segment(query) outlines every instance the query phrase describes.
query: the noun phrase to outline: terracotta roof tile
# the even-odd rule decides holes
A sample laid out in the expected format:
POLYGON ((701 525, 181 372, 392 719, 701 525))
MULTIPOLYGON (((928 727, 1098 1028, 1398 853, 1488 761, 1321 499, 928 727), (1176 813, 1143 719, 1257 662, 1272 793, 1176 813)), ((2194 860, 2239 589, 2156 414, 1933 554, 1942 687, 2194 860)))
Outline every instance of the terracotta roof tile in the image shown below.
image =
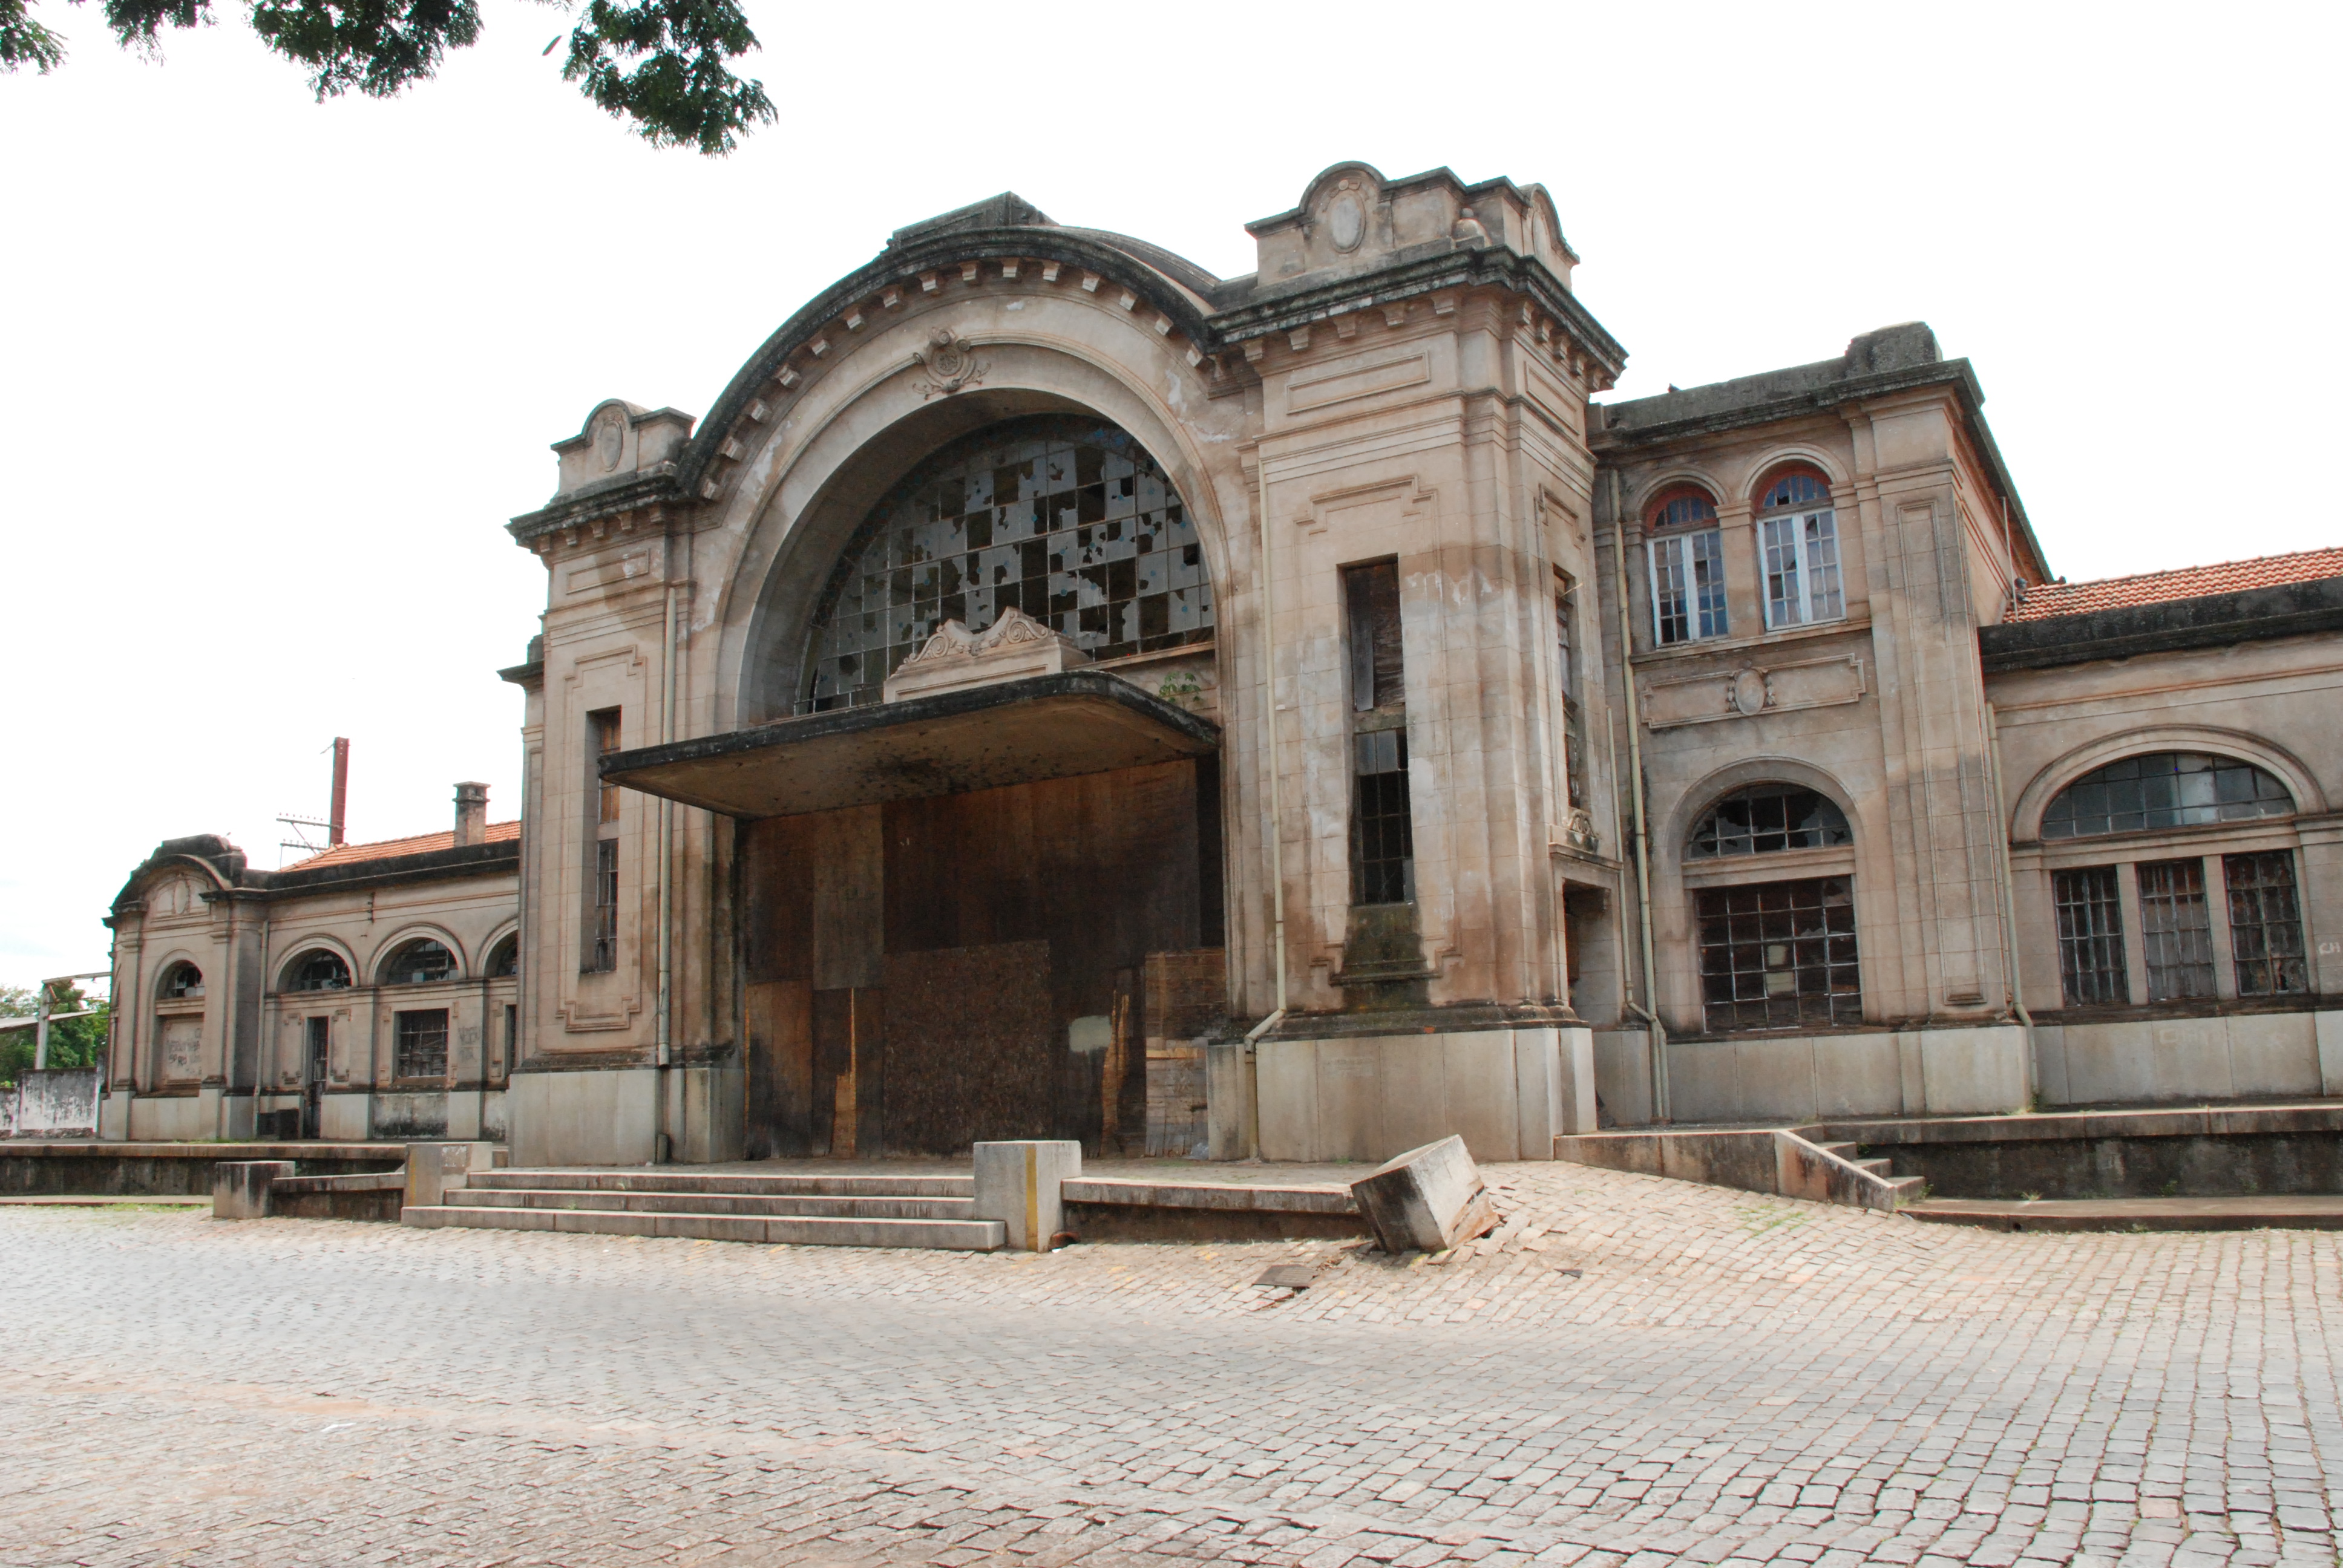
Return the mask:
POLYGON ((2343 576, 2343 546, 2072 584, 2054 583, 2029 587, 2026 600, 2007 617, 2012 621, 2035 621, 2343 576))
MULTIPOLYGON (((453 829, 445 831, 361 844, 342 844, 282 868, 286 870, 315 869, 349 863, 422 854, 455 848, 453 829)), ((488 824, 485 841, 494 843, 518 840, 521 832, 519 820, 488 824)))

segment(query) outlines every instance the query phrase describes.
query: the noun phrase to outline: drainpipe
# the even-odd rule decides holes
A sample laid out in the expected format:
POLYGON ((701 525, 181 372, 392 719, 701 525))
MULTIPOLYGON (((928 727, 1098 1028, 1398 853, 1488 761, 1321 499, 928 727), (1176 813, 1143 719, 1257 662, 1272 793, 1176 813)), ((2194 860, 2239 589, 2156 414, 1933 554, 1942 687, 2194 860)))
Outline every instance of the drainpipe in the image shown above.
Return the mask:
POLYGON ((2013 1010, 2025 1031, 2027 1101, 2030 1109, 2036 1091, 2034 1022, 2023 1000, 2018 934, 2015 903, 2014 866, 2008 841, 1996 711, 1990 700, 1986 705, 1991 789, 1995 806, 1995 832, 2003 874, 2003 910, 2007 973, 2013 1010))
MULTIPOLYGON (((669 1068, 671 1064, 671 1021, 673 802, 661 796, 658 805, 657 920, 658 923, 655 1074, 654 1163, 667 1163, 671 1157, 671 1138, 668 1129, 669 1068)), ((664 661, 659 736, 662 746, 674 740, 679 628, 674 557, 679 542, 671 532, 666 541, 667 582, 664 590, 664 661)))
MULTIPOLYGON (((1618 510, 1617 478, 1612 476, 1615 600, 1629 754, 1629 786, 1634 810, 1641 959, 1645 987, 1656 1003, 1654 950, 1650 899, 1649 839, 1640 739, 1640 716, 1631 658, 1632 638, 1624 526, 1618 510)), ((1654 1119, 1661 1123, 1671 1121, 1666 1030, 1655 1011, 1635 1007, 1631 1000, 1628 1006, 1645 1021, 1654 1044, 1654 1119)))
MULTIPOLYGON (((1267 826, 1272 879, 1275 1009, 1247 1033, 1245 1040, 1248 1071, 1257 1071, 1252 1067, 1259 1040, 1283 1020, 1289 1007, 1282 851, 1282 790, 1274 664, 1274 621, 1275 607, 1272 530, 1267 498, 1265 447, 1256 445, 1256 508, 1259 519, 1263 617, 1262 641, 1269 781, 1267 826)), ((1258 1121, 1257 1089, 1253 1104, 1258 1121)))

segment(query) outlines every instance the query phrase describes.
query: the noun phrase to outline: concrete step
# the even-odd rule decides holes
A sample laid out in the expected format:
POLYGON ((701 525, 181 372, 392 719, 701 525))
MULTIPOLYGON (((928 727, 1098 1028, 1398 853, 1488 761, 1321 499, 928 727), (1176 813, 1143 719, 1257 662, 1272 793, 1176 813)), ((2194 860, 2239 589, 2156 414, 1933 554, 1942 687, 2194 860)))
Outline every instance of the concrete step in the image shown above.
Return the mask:
POLYGON ((1927 1185, 1926 1179, 1918 1175, 1904 1176, 1885 1175, 1885 1183, 1896 1191, 1900 1203, 1907 1206, 1921 1198, 1927 1185))
POLYGON ((474 1191, 541 1191, 706 1192, 733 1195, 927 1198, 970 1198, 973 1193, 973 1177, 967 1175, 754 1174, 731 1172, 692 1172, 670 1167, 589 1170, 539 1170, 508 1169, 472 1173, 467 1185, 474 1191))
POLYGON ((1892 1175, 1892 1160, 1885 1157, 1855 1158, 1849 1157, 1850 1162, 1858 1168, 1875 1175, 1885 1178, 1892 1175))
POLYGON ((956 1220, 971 1218, 972 1199, 759 1194, 719 1191, 547 1190, 500 1187, 452 1189, 444 1193, 445 1206, 470 1208, 508 1208, 604 1211, 663 1212, 867 1219, 956 1220))
POLYGON ((401 1217, 406 1224, 425 1228, 469 1228, 645 1236, 805 1245, 910 1248, 990 1251, 1006 1245, 1005 1226, 998 1221, 753 1215, 709 1212, 654 1212, 445 1204, 407 1207, 401 1217))
POLYGON ((2159 1231, 2220 1231, 2268 1229, 2343 1230, 2343 1194, 2280 1194, 2258 1196, 2023 1201, 1936 1198, 1904 1206, 1902 1214, 1926 1222, 1962 1224, 1996 1230, 2051 1232, 2159 1231))
POLYGON ((1815 1144, 1817 1148, 1838 1158, 1851 1161, 1858 1161, 1860 1154, 1860 1144, 1854 1142, 1842 1141, 1838 1142, 1822 1142, 1815 1144))

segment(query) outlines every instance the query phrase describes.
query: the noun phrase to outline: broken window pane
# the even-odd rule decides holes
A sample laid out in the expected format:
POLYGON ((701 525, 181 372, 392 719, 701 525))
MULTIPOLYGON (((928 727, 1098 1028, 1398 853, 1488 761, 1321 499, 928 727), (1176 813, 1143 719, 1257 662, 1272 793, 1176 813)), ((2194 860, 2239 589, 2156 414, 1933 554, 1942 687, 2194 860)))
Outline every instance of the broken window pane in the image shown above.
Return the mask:
POLYGON ((2069 1006, 2127 1002, 2127 970, 2116 868, 2097 867, 2056 871, 2053 880, 2064 997, 2069 1006))
POLYGON ((2127 758, 2086 774, 2061 791, 2046 809, 2040 836, 2052 839, 2148 830, 2292 814, 2296 806, 2283 783, 2266 771, 2243 761, 2204 754, 2167 752, 2127 758))
POLYGON ((347 989, 351 983, 351 975, 347 965, 340 956, 329 950, 318 950, 306 954, 292 966, 286 989, 296 991, 317 991, 347 989))
POLYGON ((1353 903, 1380 904, 1409 902, 1413 899, 1412 821, 1405 730, 1390 729, 1354 736, 1353 903))
POLYGON ((1404 700, 1403 641, 1396 564, 1388 561, 1344 568, 1353 702, 1355 711, 1365 712, 1404 700))
POLYGON ((2237 989, 2240 997, 2304 993, 2308 988, 2301 919, 2291 851, 2282 850, 2224 856, 2237 989))
POLYGON ((402 945, 384 965, 379 982, 386 985, 434 983, 453 978, 456 969, 454 955, 446 946, 432 939, 420 939, 402 945))
POLYGON ((1698 907, 1705 1028, 1710 1031, 1859 1023, 1863 1018, 1851 879, 1827 877, 1699 891, 1698 907))
MULTIPOLYGON (((2215 996, 2216 992, 2212 934, 2201 859, 2140 864, 2137 870, 2149 1001, 2215 996)), ((2106 1000, 2125 1000, 2120 995, 2106 1000)))
POLYGON ((1694 859, 1851 844, 1852 838, 1847 820, 1835 803, 1814 789, 1787 784, 1765 783, 1745 787, 1722 798, 1696 822, 1688 845, 1688 857, 1694 859))
POLYGON ((847 548, 826 586, 810 636, 801 712, 877 703, 886 678, 948 618, 980 631, 1014 608, 1071 638, 1094 658, 1106 659, 1211 639, 1213 604, 1197 536, 1176 491, 1148 453, 1124 431, 1095 419, 1045 415, 993 427, 948 447, 920 465, 876 507, 847 548))
POLYGON ((397 1014, 395 1074, 398 1079, 438 1079, 446 1076, 448 1015, 445 1009, 402 1011, 397 1014))

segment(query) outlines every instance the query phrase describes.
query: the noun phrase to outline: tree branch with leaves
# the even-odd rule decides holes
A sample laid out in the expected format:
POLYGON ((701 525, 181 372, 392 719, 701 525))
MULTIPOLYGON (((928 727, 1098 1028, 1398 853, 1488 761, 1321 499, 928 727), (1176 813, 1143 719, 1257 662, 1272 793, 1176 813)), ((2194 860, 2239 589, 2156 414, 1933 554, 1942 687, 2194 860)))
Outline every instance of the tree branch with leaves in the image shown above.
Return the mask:
MULTIPOLYGON (((588 97, 657 146, 686 146, 712 156, 731 152, 742 135, 777 116, 761 82, 736 75, 731 63, 759 45, 737 0, 552 0, 575 16, 562 71, 588 97)), ((304 67, 319 101, 353 91, 386 98, 435 75, 449 51, 477 43, 484 25, 476 0, 253 0, 246 18, 268 48, 304 67)), ((106 23, 123 47, 158 56, 165 32, 214 25, 213 0, 101 0, 106 23)), ((46 75, 64 62, 61 36, 33 15, 30 0, 0 0, 0 73, 29 67, 46 75)))

